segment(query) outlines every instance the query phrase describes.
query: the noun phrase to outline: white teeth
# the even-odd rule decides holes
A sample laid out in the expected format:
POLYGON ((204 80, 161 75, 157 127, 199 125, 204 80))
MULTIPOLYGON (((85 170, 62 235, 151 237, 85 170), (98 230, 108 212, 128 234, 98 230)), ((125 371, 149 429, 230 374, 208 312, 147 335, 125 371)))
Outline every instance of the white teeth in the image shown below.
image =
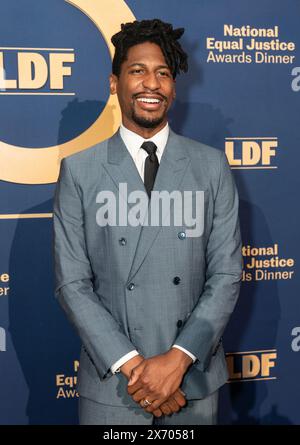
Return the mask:
POLYGON ((161 101, 158 99, 150 98, 146 98, 142 97, 141 98, 137 98, 138 101, 148 103, 158 103, 161 101))

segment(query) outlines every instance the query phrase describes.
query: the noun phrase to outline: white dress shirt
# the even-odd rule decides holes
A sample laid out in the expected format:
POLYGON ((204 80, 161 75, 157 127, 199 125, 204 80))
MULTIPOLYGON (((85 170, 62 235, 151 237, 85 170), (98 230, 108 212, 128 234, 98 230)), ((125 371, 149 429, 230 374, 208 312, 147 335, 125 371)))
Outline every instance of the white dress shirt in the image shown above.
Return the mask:
MULTIPOLYGON (((159 162, 159 164, 164 150, 166 146, 169 134, 169 127, 168 123, 159 132, 149 139, 145 139, 134 132, 128 129, 121 123, 120 130, 120 135, 133 160, 142 179, 144 182, 144 171, 145 161, 148 155, 148 153, 140 146, 146 141, 153 141, 157 147, 156 154, 159 162)), ((113 374, 120 371, 120 367, 133 357, 139 354, 135 349, 121 358, 111 366, 111 371, 113 374)), ((175 344, 172 347, 180 349, 192 358, 193 362, 196 362, 196 357, 191 353, 182 347, 175 344)))

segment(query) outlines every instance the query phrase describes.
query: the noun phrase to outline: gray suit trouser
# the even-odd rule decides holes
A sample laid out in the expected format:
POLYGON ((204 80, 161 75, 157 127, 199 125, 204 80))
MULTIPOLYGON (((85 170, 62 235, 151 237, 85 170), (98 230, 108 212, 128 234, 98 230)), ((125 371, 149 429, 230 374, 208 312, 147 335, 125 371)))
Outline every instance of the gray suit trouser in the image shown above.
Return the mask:
POLYGON ((218 391, 216 391, 204 399, 194 400, 189 400, 186 406, 181 409, 178 413, 175 413, 170 416, 161 416, 159 419, 146 412, 137 405, 137 407, 120 407, 101 404, 83 397, 79 397, 79 421, 80 425, 215 425, 217 422, 218 396, 218 391))

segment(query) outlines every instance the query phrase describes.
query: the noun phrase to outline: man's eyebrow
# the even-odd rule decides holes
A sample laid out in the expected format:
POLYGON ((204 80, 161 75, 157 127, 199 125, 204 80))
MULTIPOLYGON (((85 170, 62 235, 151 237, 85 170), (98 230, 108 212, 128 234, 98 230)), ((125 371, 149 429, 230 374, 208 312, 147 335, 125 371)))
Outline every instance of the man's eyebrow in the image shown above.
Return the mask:
MULTIPOLYGON (((131 63, 128 67, 129 68, 135 66, 140 66, 146 68, 147 68, 147 65, 143 63, 139 62, 135 62, 131 63)), ((160 65, 155 68, 157 69, 166 69, 170 70, 171 69, 167 66, 169 65, 160 65)))

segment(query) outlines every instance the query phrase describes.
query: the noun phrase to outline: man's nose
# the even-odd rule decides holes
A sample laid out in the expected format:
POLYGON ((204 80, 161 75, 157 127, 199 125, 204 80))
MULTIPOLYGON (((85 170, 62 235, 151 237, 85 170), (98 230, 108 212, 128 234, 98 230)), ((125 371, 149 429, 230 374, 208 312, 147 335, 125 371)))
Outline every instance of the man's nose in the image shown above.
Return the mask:
POLYGON ((149 89, 150 90, 155 90, 159 88, 160 88, 160 83, 156 73, 149 73, 144 77, 143 81, 143 85, 144 87, 149 89))

